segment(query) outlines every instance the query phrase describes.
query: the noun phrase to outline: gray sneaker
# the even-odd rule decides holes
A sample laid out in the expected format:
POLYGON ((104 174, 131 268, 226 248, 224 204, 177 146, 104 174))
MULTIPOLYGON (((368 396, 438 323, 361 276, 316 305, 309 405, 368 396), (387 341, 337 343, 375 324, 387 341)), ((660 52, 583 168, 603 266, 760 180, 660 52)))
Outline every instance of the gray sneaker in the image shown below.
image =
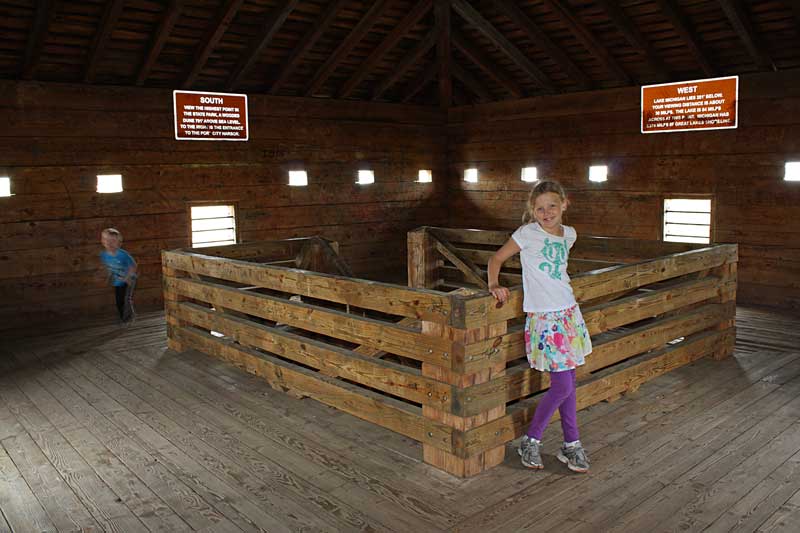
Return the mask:
POLYGON ((580 473, 586 473, 589 469, 589 461, 585 451, 579 441, 576 445, 567 447, 568 446, 562 446, 557 455, 557 458, 562 462, 566 464, 570 470, 580 473))
POLYGON ((522 439, 518 448, 518 452, 521 457, 521 462, 525 467, 535 469, 543 469, 543 464, 540 452, 540 443, 526 435, 522 439))

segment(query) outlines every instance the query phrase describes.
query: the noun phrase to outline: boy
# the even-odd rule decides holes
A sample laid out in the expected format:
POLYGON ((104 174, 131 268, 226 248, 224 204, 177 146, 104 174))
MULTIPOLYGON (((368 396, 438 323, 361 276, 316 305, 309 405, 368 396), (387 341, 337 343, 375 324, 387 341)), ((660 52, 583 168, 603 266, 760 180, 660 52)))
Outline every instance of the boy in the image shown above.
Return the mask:
POLYGON ((101 242, 104 248, 100 255, 101 260, 108 270, 110 280, 115 290, 116 303, 120 319, 125 326, 131 324, 135 318, 135 312, 133 306, 133 291, 135 287, 137 276, 137 264, 130 254, 121 248, 122 236, 120 232, 113 228, 105 228, 101 234, 101 242))

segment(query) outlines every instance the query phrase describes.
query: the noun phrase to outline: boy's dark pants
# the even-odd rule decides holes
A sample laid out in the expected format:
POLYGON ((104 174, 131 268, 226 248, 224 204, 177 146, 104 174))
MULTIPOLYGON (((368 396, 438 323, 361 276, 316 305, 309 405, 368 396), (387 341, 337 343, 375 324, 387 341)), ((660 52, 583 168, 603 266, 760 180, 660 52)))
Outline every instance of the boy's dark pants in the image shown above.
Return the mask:
POLYGON ((116 303, 120 319, 124 322, 131 320, 135 314, 133 306, 133 291, 137 280, 134 278, 127 284, 116 286, 114 286, 116 303))

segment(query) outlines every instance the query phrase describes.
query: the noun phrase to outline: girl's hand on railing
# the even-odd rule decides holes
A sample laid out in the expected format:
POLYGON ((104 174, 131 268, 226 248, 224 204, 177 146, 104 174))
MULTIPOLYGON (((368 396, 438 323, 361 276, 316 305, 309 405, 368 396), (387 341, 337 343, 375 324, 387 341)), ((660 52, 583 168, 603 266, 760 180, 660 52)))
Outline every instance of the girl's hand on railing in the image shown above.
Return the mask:
POLYGON ((508 288, 498 285, 492 285, 494 286, 489 286, 489 290, 494 297, 501 304, 505 303, 508 299, 510 295, 510 292, 508 288))

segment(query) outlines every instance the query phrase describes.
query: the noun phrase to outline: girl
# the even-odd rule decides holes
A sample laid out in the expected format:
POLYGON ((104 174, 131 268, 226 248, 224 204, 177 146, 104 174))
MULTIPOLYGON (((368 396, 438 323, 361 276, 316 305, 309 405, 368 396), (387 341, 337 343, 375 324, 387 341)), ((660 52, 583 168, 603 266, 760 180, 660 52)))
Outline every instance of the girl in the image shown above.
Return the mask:
POLYGON ((116 304, 120 319, 125 326, 131 324, 135 318, 135 312, 133 306, 133 291, 135 287, 137 276, 137 264, 131 255, 121 248, 122 236, 118 230, 113 228, 105 228, 101 234, 101 243, 104 249, 100 254, 101 260, 108 270, 109 277, 115 291, 116 304))
POLYGON ((542 434, 555 411, 559 410, 564 437, 564 442, 557 456, 573 472, 587 472, 589 468, 588 458, 579 440, 576 411, 576 387, 575 368, 584 364, 584 358, 592 349, 589 335, 572 290, 567 272, 568 252, 578 238, 573 227, 562 225, 562 217, 568 205, 564 189, 555 181, 539 181, 532 190, 522 219, 523 224, 488 262, 488 283, 490 292, 501 304, 509 298, 509 290, 499 284, 499 274, 502 264, 515 253, 520 253, 524 291, 523 310, 527 314, 524 332, 527 358, 532 368, 550 373, 551 386, 538 405, 527 434, 523 437, 518 450, 524 467, 539 469, 543 468, 540 452, 542 434))

